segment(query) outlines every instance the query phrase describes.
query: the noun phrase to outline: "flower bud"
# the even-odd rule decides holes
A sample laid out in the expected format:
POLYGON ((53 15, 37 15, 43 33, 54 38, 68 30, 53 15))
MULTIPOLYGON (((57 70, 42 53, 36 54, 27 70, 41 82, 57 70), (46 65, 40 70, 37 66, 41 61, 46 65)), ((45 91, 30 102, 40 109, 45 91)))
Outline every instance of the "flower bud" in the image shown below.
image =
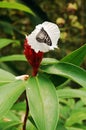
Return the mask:
POLYGON ((76 3, 69 3, 67 9, 68 12, 70 12, 74 13, 78 8, 76 3))

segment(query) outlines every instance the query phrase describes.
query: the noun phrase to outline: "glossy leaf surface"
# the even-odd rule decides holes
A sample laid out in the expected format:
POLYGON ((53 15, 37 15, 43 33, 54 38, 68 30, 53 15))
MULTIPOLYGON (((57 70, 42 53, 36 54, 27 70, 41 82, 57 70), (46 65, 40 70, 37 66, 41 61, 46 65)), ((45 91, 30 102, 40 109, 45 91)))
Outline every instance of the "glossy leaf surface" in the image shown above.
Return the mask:
POLYGON ((86 44, 82 46, 78 49, 74 51, 68 55, 66 56, 62 59, 61 58, 61 62, 67 62, 72 63, 79 66, 83 61, 83 60, 86 55, 86 44))
POLYGON ((38 128, 38 130, 55 130, 58 119, 58 112, 59 110, 58 105, 58 101, 55 89, 53 85, 50 80, 46 78, 41 76, 36 76, 38 77, 33 77, 29 78, 28 82, 27 83, 27 94, 30 110, 32 116, 38 128))
POLYGON ((57 64, 51 65, 43 67, 41 67, 42 70, 47 73, 51 74, 60 75, 71 79, 72 80, 73 80, 77 83, 84 87, 86 87, 86 71, 83 69, 79 67, 72 64, 66 63, 59 63, 57 64))
POLYGON ((15 55, 5 56, 0 58, 0 62, 13 61, 27 61, 24 55, 21 55, 17 54, 15 55))
POLYGON ((16 81, 2 86, 0 88, 0 118, 2 118, 10 109, 16 101, 21 94, 22 94, 25 89, 24 85, 22 81, 16 81))
POLYGON ((9 72, 6 71, 2 69, 0 69, 0 84, 7 83, 14 81, 15 81, 15 76, 9 72))

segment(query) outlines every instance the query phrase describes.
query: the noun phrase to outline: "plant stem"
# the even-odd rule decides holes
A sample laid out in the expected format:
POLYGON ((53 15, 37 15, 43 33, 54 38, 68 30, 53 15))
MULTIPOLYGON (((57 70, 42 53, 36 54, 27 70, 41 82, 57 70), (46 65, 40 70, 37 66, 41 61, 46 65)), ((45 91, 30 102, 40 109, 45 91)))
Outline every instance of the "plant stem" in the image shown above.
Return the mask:
POLYGON ((26 92, 25 90, 25 94, 26 106, 26 111, 23 124, 23 130, 26 130, 26 123, 28 118, 29 108, 27 97, 26 92))

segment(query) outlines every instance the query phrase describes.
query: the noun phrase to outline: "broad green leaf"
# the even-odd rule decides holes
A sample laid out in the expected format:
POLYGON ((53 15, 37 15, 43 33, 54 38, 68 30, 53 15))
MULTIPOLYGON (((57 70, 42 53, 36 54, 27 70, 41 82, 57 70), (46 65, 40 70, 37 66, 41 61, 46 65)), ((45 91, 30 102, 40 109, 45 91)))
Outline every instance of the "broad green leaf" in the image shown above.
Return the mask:
POLYGON ((1 118, 8 112, 19 97, 23 92, 25 89, 23 81, 18 80, 18 81, 13 82, 5 85, 2 86, 4 87, 0 87, 0 118, 1 118))
POLYGON ((13 42, 18 43, 20 42, 17 40, 8 39, 4 38, 0 38, 0 49, 10 44, 11 43, 15 43, 13 42))
MULTIPOLYGON (((0 62, 13 61, 27 61, 24 55, 20 54, 22 55, 17 54, 16 55, 12 55, 6 56, 0 58, 0 62)), ((58 60, 57 60, 53 58, 43 58, 42 62, 41 63, 42 65, 53 64, 58 63, 58 60)))
MULTIPOLYGON (((83 61, 85 56, 86 56, 86 44, 82 46, 78 49, 74 51, 68 55, 64 57, 64 58, 59 61, 61 62, 67 62, 80 66, 80 65, 83 61)), ((63 88, 64 86, 64 82, 61 83, 63 84, 60 84, 59 88, 63 88)), ((65 80, 65 84, 66 82, 68 80, 65 80)), ((57 86, 58 88, 58 83, 57 86)))
POLYGON ((50 80, 46 78, 39 75, 40 76, 35 77, 31 77, 27 82, 27 87, 26 87, 27 89, 26 90, 29 104, 31 115, 36 124, 36 125, 38 129, 39 130, 55 130, 58 119, 58 114, 59 110, 58 105, 58 101, 55 89, 53 85, 50 80))
POLYGON ((22 4, 15 2, 0 2, 0 8, 6 8, 13 9, 17 9, 23 11, 24 11, 33 15, 35 15, 33 11, 28 7, 22 4))
POLYGON ((27 122, 26 130, 38 130, 28 119, 27 122))
POLYGON ((57 60, 53 58, 43 58, 43 61, 42 59, 41 65, 45 65, 58 63, 58 60, 57 60))
MULTIPOLYGON (((70 54, 66 56, 62 59, 61 58, 60 62, 67 62, 72 63, 79 66, 83 61, 83 60, 86 55, 86 44, 84 45, 78 49, 74 51, 70 54)), ((52 81, 55 81, 55 79, 59 81, 54 84, 57 86, 61 84, 61 83, 59 79, 61 78, 58 76, 57 79, 55 75, 53 79, 53 75, 52 77, 52 81)), ((43 62, 42 60, 42 65, 45 65, 50 64, 45 61, 48 59, 45 58, 43 62)), ((52 62, 52 60, 54 59, 50 58, 51 59, 47 60, 51 62, 51 64, 55 64, 56 62, 56 60, 52 62)), ((64 82, 68 80, 64 78, 61 79, 63 80, 62 83, 64 83, 64 82)), ((60 89, 62 86, 59 86, 60 89)), ((57 62, 58 62, 58 61, 57 60, 57 62)), ((65 84, 63 84, 63 85, 64 85, 65 84)))
POLYGON ((82 98, 80 97, 86 98, 86 91, 82 90, 72 89, 59 89, 58 91, 57 89, 57 94, 59 98, 82 98))
POLYGON ((6 71, 2 69, 0 69, 0 84, 7 83, 15 81, 15 76, 9 72, 6 71))
POLYGON ((13 61, 27 61, 24 55, 17 55, 19 54, 15 55, 5 56, 0 58, 0 62, 13 61))
POLYGON ((68 63, 58 63, 58 64, 43 66, 41 67, 42 71, 46 72, 46 73, 58 75, 69 78, 79 84, 84 87, 86 87, 86 71, 83 69, 75 65, 68 63))
POLYGON ((70 126, 76 123, 81 123, 81 121, 86 120, 86 108, 82 109, 76 109, 70 116, 67 120, 65 125, 68 126, 70 126))
MULTIPOLYGON (((50 79, 56 87, 61 84, 67 80, 68 79, 63 77, 62 79, 59 75, 58 77, 55 75, 52 76, 51 74, 50 79), (58 79, 58 83, 57 81, 58 79)), ((55 64, 59 62, 57 59, 51 58, 43 58, 42 63, 41 61, 41 66, 43 66, 55 64)))
POLYGON ((79 66, 83 61, 83 60, 86 55, 86 44, 82 46, 78 49, 74 51, 68 55, 66 56, 62 59, 61 58, 61 62, 67 62, 72 63, 79 66))

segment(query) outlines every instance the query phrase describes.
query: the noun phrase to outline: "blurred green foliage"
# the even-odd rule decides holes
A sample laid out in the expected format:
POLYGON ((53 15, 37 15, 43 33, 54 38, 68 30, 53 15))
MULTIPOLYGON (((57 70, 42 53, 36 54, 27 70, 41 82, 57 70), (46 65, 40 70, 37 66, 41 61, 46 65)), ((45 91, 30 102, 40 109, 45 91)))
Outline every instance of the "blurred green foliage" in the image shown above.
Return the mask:
MULTIPOLYGON (((16 44, 11 44, 1 50, 0 51, 0 56, 8 55, 13 54, 19 54, 23 53, 23 45, 26 33, 27 34, 28 34, 34 29, 35 25, 36 25, 46 20, 51 21, 55 23, 59 26, 61 32, 61 36, 58 44, 60 49, 55 49, 55 51, 51 52, 45 54, 46 57, 53 57, 57 59, 60 59, 71 52, 72 51, 78 48, 84 44, 85 44, 85 39, 86 35, 85 31, 86 27, 86 23, 85 21, 86 15, 85 11, 86 5, 86 1, 84 0, 59 0, 29 0, 31 1, 25 0, 2 0, 0 1, 9 2, 17 2, 27 6, 28 7, 32 9, 32 11, 37 15, 35 16, 34 16, 21 10, 4 8, 0 8, 0 38, 7 38, 20 41, 20 43, 16 44)), ((16 65, 15 67, 14 67, 16 71, 20 71, 18 67, 18 70, 16 65)), ((84 62, 84 68, 86 68, 86 62, 84 62)), ((27 65, 25 65, 25 69, 22 69, 25 71, 27 67, 27 65)), ((14 66, 14 63, 12 63, 12 66, 14 66)))

